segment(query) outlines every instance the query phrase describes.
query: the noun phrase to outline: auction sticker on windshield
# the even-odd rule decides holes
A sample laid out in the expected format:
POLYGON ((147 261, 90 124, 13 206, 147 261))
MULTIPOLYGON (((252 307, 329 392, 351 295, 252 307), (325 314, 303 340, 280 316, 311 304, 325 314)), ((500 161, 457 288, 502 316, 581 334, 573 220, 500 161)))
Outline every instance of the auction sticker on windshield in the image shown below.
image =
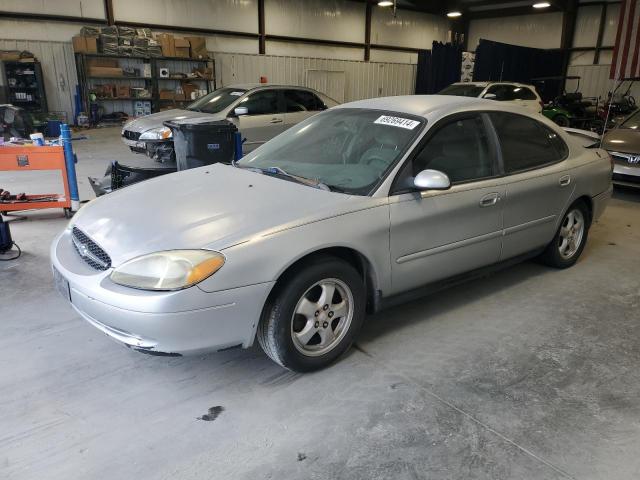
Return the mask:
POLYGON ((412 130, 421 122, 405 118, 392 116, 387 116, 383 115, 373 122, 376 124, 381 124, 393 126, 411 130, 412 130))

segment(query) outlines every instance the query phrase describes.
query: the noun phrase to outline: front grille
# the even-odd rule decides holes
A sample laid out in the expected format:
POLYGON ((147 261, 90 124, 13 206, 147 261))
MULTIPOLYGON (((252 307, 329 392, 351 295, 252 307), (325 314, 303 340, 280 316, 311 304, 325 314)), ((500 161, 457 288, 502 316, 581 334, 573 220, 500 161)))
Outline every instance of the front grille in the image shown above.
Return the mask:
POLYGON ((634 184, 640 187, 640 175, 638 176, 622 174, 614 173, 613 176, 613 182, 620 182, 626 184, 634 184))
POLYGON ((141 132, 136 132, 128 130, 124 130, 123 135, 123 137, 129 140, 132 140, 137 141, 141 135, 141 132))
POLYGON ((640 166, 640 154, 632 154, 616 152, 609 152, 611 156, 616 164, 635 167, 636 166, 640 166))
POLYGON ((77 227, 73 227, 72 232, 72 242, 76 251, 83 260, 94 269, 103 271, 109 269, 111 266, 111 260, 108 254, 98 245, 79 229, 77 227))

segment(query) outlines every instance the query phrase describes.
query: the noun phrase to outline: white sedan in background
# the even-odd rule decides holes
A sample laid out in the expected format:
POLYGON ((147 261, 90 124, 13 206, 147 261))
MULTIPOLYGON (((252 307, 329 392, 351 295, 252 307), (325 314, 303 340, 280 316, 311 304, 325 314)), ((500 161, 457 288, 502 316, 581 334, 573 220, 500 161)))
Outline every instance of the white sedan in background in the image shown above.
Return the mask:
POLYGON ((541 113, 544 106, 544 103, 533 85, 511 82, 458 82, 450 85, 438 93, 440 95, 449 95, 482 98, 498 101, 523 107, 532 112, 541 113))

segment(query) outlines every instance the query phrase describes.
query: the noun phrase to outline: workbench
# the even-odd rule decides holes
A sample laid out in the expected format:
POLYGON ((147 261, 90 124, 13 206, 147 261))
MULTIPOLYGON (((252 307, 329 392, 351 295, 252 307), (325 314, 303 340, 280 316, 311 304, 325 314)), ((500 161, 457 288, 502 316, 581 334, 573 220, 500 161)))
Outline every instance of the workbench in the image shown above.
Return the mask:
MULTIPOLYGON (((0 212, 53 208, 63 208, 66 217, 71 215, 71 200, 63 146, 25 146, 3 145, 0 148, 0 171, 24 171, 22 172, 47 170, 54 171, 60 171, 64 190, 64 194, 33 193, 29 191, 24 200, 0 200, 0 212)), ((9 189, 10 186, 0 185, 1 188, 9 189)))

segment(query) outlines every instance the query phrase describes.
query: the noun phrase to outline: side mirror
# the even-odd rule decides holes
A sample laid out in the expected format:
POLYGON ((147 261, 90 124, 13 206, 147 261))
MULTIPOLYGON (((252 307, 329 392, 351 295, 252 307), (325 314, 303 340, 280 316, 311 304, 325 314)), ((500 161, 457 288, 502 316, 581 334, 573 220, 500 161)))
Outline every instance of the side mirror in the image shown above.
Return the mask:
POLYGON ((248 114, 248 108, 246 107, 236 107, 234 110, 234 114, 237 116, 249 115, 248 114))
POLYGON ((497 98, 496 94, 491 93, 487 93, 482 97, 485 99, 496 100, 497 98))
POLYGON ((447 190, 452 186, 449 177, 443 172, 436 170, 427 169, 418 173, 414 179, 413 183, 415 188, 421 191, 428 190, 447 190))

